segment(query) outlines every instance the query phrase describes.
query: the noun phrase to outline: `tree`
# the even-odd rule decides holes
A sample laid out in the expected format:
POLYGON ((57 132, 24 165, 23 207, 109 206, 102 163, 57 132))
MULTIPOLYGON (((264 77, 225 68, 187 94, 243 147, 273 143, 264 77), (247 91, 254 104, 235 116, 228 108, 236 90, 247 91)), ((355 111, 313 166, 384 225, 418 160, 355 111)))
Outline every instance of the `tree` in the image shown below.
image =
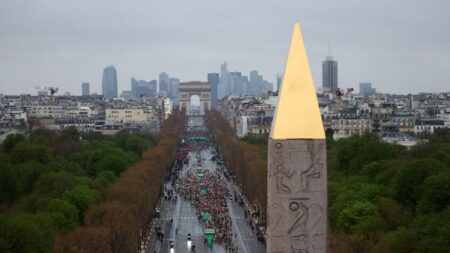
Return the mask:
POLYGON ((110 171, 104 171, 100 172, 97 176, 97 180, 99 178, 103 178, 107 180, 110 183, 114 183, 116 179, 116 177, 114 173, 110 171))
POLYGON ((61 230, 66 231, 70 230, 76 227, 79 223, 79 216, 77 208, 71 204, 67 201, 59 199, 53 199, 49 201, 46 211, 50 213, 52 218, 57 229, 61 230))
POLYGON ((11 153, 11 160, 15 163, 21 163, 32 160, 35 160, 42 163, 48 163, 52 160, 51 159, 50 155, 46 146, 40 145, 36 145, 26 142, 21 142, 17 144, 16 144, 12 150, 11 153))
POLYGON ((78 145, 80 136, 76 128, 77 127, 72 126, 67 128, 66 128, 59 134, 57 138, 58 142, 58 145, 53 146, 52 149, 54 154, 64 157, 68 157, 70 154, 76 150, 78 145))
POLYGON ((82 221, 84 216, 84 214, 88 207, 93 204, 98 202, 101 198, 101 194, 97 191, 89 188, 85 185, 79 185, 70 190, 66 191, 63 195, 63 199, 67 201, 73 205, 78 209, 79 213, 79 220, 82 221))
POLYGON ((32 191, 34 186, 36 182, 42 174, 48 172, 48 168, 43 164, 34 160, 21 163, 17 164, 13 166, 13 170, 16 175, 17 179, 17 184, 19 191, 19 196, 23 195, 32 191))
POLYGON ((81 253, 79 252, 88 253, 108 253, 112 252, 109 244, 110 240, 109 234, 107 228, 103 227, 79 227, 70 233, 58 235, 56 238, 53 250, 54 253, 81 253))
POLYGON ((412 218, 412 213, 404 207, 394 200, 389 198, 380 198, 377 203, 377 209, 380 216, 384 221, 384 230, 387 231, 395 230, 399 227, 404 226, 408 224, 412 218))
POLYGON ((13 149, 16 144, 20 142, 25 141, 25 136, 21 134, 9 134, 3 143, 3 150, 8 153, 13 149))
POLYGON ((423 194, 418 206, 418 211, 424 213, 436 212, 440 212, 444 210, 450 206, 450 172, 444 172, 442 173, 428 177, 425 181, 423 185, 423 194))
POLYGON ((443 253, 450 252, 450 241, 447 239, 450 238, 450 208, 446 208, 444 211, 437 213, 420 214, 415 217, 408 231, 414 232, 417 236, 416 242, 417 248, 417 252, 430 252, 443 253))
POLYGON ((17 177, 12 168, 8 165, 0 164, 0 205, 3 204, 8 204, 8 205, 14 202, 19 195, 19 189, 17 179, 17 177))
POLYGON ((370 217, 377 215, 377 210, 375 205, 369 202, 357 202, 352 205, 342 210, 339 215, 337 224, 337 228, 341 229, 346 232, 350 234, 354 232, 357 225, 361 222, 370 217))
POLYGON ((6 215, 0 215, 0 252, 10 252, 33 253, 46 253, 51 251, 53 241, 54 231, 52 219, 48 214, 42 213, 36 214, 28 214, 6 215))
POLYGON ((337 169, 351 173, 358 173, 363 167, 365 165, 371 162, 385 160, 393 158, 397 156, 396 149, 391 145, 386 143, 382 143, 376 135, 371 133, 366 133, 362 135, 354 135, 346 139, 341 139, 335 143, 334 148, 335 146, 337 154, 336 159, 337 159, 336 163, 337 169))
POLYGON ((397 174, 394 183, 394 189, 396 193, 396 198, 399 202, 410 206, 415 210, 417 203, 421 198, 423 193, 423 183, 427 177, 437 173, 444 170, 445 166, 437 160, 427 158, 410 162, 406 167, 401 169, 397 174))
POLYGON ((44 196, 58 198, 66 191, 71 189, 83 182, 87 182, 88 178, 83 178, 77 177, 69 173, 65 172, 53 172, 46 174, 42 175, 37 181, 34 187, 34 193, 44 196))

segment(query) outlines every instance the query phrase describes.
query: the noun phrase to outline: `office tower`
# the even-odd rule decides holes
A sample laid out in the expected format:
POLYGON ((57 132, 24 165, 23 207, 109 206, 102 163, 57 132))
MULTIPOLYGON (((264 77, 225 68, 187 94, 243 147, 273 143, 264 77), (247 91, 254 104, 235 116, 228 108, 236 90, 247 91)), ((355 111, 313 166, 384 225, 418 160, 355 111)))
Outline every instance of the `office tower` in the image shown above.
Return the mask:
POLYGON ((218 87, 218 99, 221 99, 231 93, 230 82, 230 74, 227 68, 227 62, 224 62, 221 66, 220 81, 218 87))
POLYGON ((120 93, 120 97, 126 99, 124 100, 129 100, 133 98, 132 91, 128 90, 123 90, 121 94, 120 93))
POLYGON ((273 92, 273 83, 269 82, 265 80, 263 80, 262 85, 262 91, 266 93, 269 92, 273 92))
POLYGON ((229 72, 227 68, 227 63, 225 62, 221 67, 220 81, 218 85, 218 99, 220 99, 231 94, 242 95, 254 95, 259 96, 262 92, 273 91, 273 84, 263 79, 262 75, 259 75, 256 70, 250 72, 250 78, 237 71, 233 72, 229 72))
POLYGON ((178 78, 169 78, 169 96, 167 96, 173 100, 177 100, 178 98, 178 89, 180 81, 178 78))
POLYGON ((326 57, 326 60, 322 62, 322 86, 326 92, 327 91, 334 93, 337 90, 338 86, 338 64, 331 55, 326 57))
POLYGON ((89 96, 90 94, 90 84, 86 82, 87 83, 82 83, 82 96, 89 96))
POLYGON ((242 80, 246 77, 243 77, 241 72, 230 72, 230 81, 229 85, 231 89, 229 94, 234 94, 239 95, 243 94, 244 82, 246 81, 242 80))
POLYGON ((374 94, 376 90, 373 88, 371 83, 360 83, 359 86, 359 93, 362 95, 366 96, 370 96, 374 94))
POLYGON ((169 75, 164 72, 161 72, 159 76, 159 93, 167 97, 169 93, 169 75))
POLYGON ((139 81, 133 78, 131 78, 131 98, 138 98, 142 96, 149 95, 149 91, 147 83, 144 81, 139 81))
POLYGON ((272 91, 273 89, 273 84, 263 79, 263 76, 258 73, 258 71, 254 70, 250 72, 250 83, 249 94, 258 96, 262 94, 263 92, 272 91))
POLYGON ((215 107, 216 103, 217 105, 218 95, 218 87, 220 79, 219 74, 220 73, 208 73, 207 76, 207 82, 210 84, 211 88, 211 103, 212 107, 215 107))
POLYGON ((277 74, 277 91, 279 92, 281 87, 282 79, 282 75, 281 74, 277 74))
POLYGON ((113 65, 106 67, 103 72, 102 83, 102 93, 105 98, 113 98, 118 97, 117 72, 113 65))
POLYGON ((143 80, 139 80, 139 81, 133 78, 131 78, 131 97, 134 98, 138 98, 142 96, 149 96, 154 95, 158 92, 156 92, 156 87, 157 83, 156 80, 153 80, 148 82, 143 80))
POLYGON ((250 77, 249 94, 252 95, 259 95, 261 92, 261 88, 259 84, 262 79, 262 77, 257 74, 259 73, 255 70, 251 71, 250 72, 250 77))
POLYGON ((157 80, 152 80, 148 82, 150 91, 152 95, 156 95, 157 93, 157 80))

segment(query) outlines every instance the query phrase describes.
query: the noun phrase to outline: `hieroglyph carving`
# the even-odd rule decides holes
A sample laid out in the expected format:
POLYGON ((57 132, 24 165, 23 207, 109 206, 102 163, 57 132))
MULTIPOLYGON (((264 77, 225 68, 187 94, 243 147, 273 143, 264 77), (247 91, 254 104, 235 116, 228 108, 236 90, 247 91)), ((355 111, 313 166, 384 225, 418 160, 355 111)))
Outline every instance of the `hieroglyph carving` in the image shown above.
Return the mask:
POLYGON ((293 252, 306 253, 326 253, 326 208, 327 204, 326 185, 326 171, 325 140, 285 140, 281 141, 269 140, 269 171, 268 188, 269 192, 268 211, 269 218, 268 225, 268 252, 289 253, 293 252))
POLYGON ((323 173, 324 167, 320 154, 324 154, 324 143, 314 144, 313 140, 307 143, 307 150, 303 151, 295 147, 295 145, 290 145, 285 149, 285 153, 283 153, 283 146, 281 143, 277 143, 274 159, 276 164, 276 168, 274 174, 276 178, 276 186, 277 192, 282 193, 317 191, 321 191, 323 183, 321 179, 323 173), (285 160, 289 160, 295 166, 284 166, 285 160), (299 158, 305 158, 310 161, 305 163, 304 159, 299 161, 299 158), (299 152, 307 153, 307 157, 303 154, 299 154, 299 152), (316 179, 313 185, 310 183, 316 179))

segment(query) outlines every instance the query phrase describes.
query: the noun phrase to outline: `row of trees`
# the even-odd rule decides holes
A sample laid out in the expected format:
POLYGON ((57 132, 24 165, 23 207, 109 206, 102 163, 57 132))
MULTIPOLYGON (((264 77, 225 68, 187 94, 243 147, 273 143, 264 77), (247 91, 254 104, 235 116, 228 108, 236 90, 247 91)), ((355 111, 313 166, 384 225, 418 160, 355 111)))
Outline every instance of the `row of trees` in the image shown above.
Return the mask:
POLYGON ((71 230, 82 223, 87 209, 90 205, 100 202, 105 197, 107 189, 125 169, 140 159, 141 151, 157 143, 157 139, 150 135, 139 135, 123 133, 110 137, 95 134, 84 140, 80 140, 80 136, 75 128, 69 128, 59 133, 43 129, 35 130, 28 138, 20 134, 9 135, 3 143, 0 149, 0 228, 0 252, 51 252, 55 234, 71 230))
POLYGON ((142 233, 147 230, 155 208, 160 197, 161 189, 165 179, 166 169, 172 165, 175 155, 178 137, 183 129, 184 117, 182 113, 175 113, 166 120, 162 128, 158 145, 143 152, 141 160, 128 168, 106 192, 106 200, 99 204, 91 206, 86 212, 83 225, 68 233, 62 233, 57 237, 53 251, 67 253, 74 252, 94 252, 98 253, 107 252, 135 252, 142 233))
POLYGON ((207 115, 209 127, 212 131, 213 138, 216 144, 217 143, 224 158, 225 165, 232 174, 237 177, 237 182, 241 185, 250 201, 260 207, 264 216, 266 215, 267 199, 267 161, 263 157, 261 153, 261 149, 256 145, 251 144, 243 140, 236 139, 233 130, 225 119, 216 111, 210 111, 207 115))

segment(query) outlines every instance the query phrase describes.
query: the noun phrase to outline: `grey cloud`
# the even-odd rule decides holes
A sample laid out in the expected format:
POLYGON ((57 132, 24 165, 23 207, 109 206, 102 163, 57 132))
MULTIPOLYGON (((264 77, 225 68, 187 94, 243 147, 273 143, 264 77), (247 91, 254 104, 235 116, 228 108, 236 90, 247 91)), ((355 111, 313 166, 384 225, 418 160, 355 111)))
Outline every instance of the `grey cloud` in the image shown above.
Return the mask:
POLYGON ((274 82, 276 73, 282 72, 294 21, 300 21, 316 85, 321 85, 321 62, 328 53, 328 40, 332 41, 332 53, 339 62, 339 82, 342 87, 356 87, 360 81, 370 81, 379 89, 386 92, 397 92, 438 91, 449 90, 450 74, 448 62, 450 39, 450 2, 446 0, 399 0, 395 1, 325 0, 314 1, 302 0, 255 0, 239 1, 187 0, 135 1, 104 0, 90 1, 49 0, 25 1, 1 0, 0 5, 0 93, 31 93, 36 85, 54 84, 60 86, 60 90, 79 94, 81 82, 90 81, 94 91, 100 91, 101 70, 111 63, 118 69, 119 89, 128 89, 130 76, 142 79, 156 79, 159 72, 165 71, 184 80, 204 80, 207 72, 218 71, 222 61, 227 60, 231 69, 246 72, 257 68, 266 78, 274 82))

